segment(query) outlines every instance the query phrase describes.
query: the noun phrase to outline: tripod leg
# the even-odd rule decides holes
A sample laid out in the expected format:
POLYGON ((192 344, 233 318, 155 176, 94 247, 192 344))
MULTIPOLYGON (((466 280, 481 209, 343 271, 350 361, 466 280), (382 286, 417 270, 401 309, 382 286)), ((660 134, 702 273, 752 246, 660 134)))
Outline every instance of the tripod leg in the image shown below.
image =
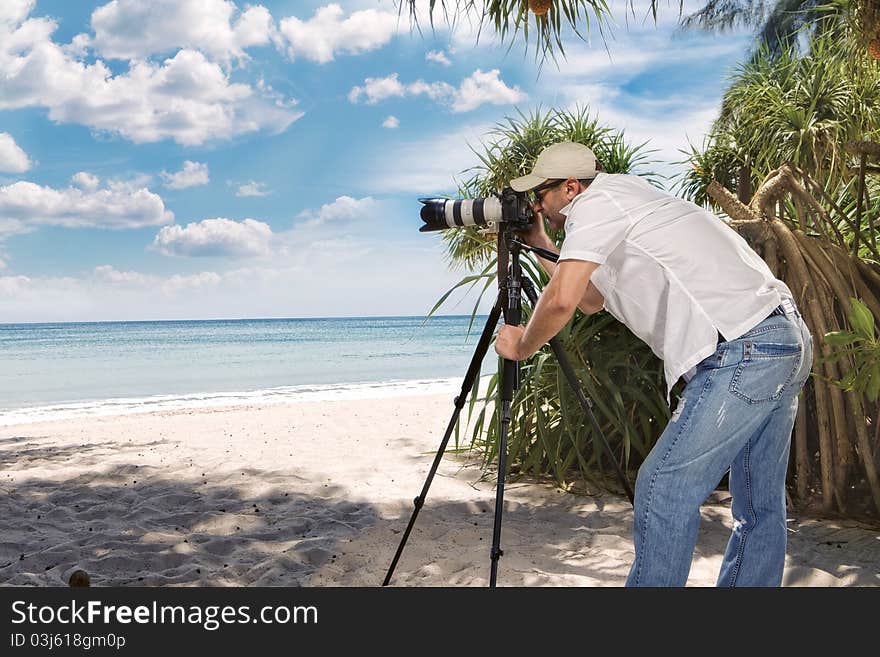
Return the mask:
MULTIPOLYGON (((499 390, 499 400, 501 404, 499 419, 498 470, 497 477, 493 535, 493 541, 490 556, 491 561, 489 586, 493 589, 496 585, 498 562, 503 553, 500 545, 503 508, 504 485, 506 474, 507 442, 511 418, 511 407, 515 391, 519 386, 520 362, 504 359, 502 367, 502 383, 499 390)), ((521 321, 521 282, 522 278, 518 249, 513 249, 508 278, 501 288, 507 293, 507 302, 505 308, 505 323, 517 327, 521 321)))
MULTIPOLYGON (((590 422, 593 429, 601 439, 612 463, 616 470, 617 475, 631 503, 634 504, 634 496, 630 485, 621 467, 615 458, 613 452, 592 411, 592 402, 585 394, 558 337, 554 337, 549 342, 568 382, 590 422)), ((533 308, 537 302, 537 295, 530 280, 523 278, 522 286, 533 308)))
POLYGON ((498 467, 493 535, 493 540, 490 557, 491 561, 489 586, 494 588, 496 584, 499 557, 504 556, 500 545, 504 489, 504 484, 506 473, 507 440, 511 417, 511 407, 513 394, 518 378, 519 362, 505 359, 503 363, 503 384, 500 396, 501 404, 498 455, 498 467))
POLYGON ((413 527, 420 510, 424 503, 431 483, 447 446, 450 437, 457 423, 461 411, 477 377, 502 311, 500 296, 490 314, 472 358, 463 382, 460 394, 455 399, 455 408, 435 457, 428 476, 420 493, 414 500, 414 509, 399 546, 384 580, 382 586, 388 585, 413 527))

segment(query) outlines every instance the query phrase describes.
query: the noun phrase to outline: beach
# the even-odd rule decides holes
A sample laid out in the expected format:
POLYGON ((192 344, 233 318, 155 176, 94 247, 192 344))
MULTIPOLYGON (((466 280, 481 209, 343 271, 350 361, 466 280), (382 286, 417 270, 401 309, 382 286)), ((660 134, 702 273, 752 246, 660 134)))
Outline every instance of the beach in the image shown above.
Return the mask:
MULTIPOLYGON (((245 586, 322 587, 381 586, 451 416, 455 392, 426 391, 421 394, 368 395, 350 399, 324 399, 184 408, 113 415, 85 415, 0 426, 0 585, 65 586, 74 569, 89 572, 92 586, 245 586)), ((567 493, 550 484, 519 479, 506 485, 498 586, 622 586, 632 561, 632 510, 627 499, 613 495, 581 496, 567 493)), ((487 586, 495 497, 494 478, 484 477, 476 454, 454 453, 450 442, 391 583, 397 587, 487 586)), ((880 586, 880 530, 864 523, 790 516, 785 586, 880 586)), ((729 495, 718 490, 702 508, 703 520, 688 586, 713 586, 731 525, 729 495)))

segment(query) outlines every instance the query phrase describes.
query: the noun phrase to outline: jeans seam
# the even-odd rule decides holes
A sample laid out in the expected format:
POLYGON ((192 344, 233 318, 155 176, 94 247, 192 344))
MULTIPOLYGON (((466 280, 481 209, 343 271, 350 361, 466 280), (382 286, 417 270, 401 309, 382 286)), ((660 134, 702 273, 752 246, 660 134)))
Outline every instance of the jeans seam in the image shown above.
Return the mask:
POLYGON ((738 546, 737 553, 730 579, 730 586, 735 586, 737 577, 741 566, 745 545, 752 529, 757 523, 756 515, 753 508, 750 480, 750 471, 749 467, 750 459, 750 452, 751 438, 746 444, 745 448, 744 467, 743 466, 744 474, 748 513, 751 521, 751 526, 743 530, 741 539, 738 546))
POLYGON ((764 327, 756 328, 751 329, 736 339, 746 339, 753 336, 762 334, 768 332, 781 329, 788 328, 788 324, 776 324, 764 327))
MULTIPOLYGON (((711 370, 707 376, 707 379, 697 399, 690 407, 688 417, 682 423, 678 433, 666 452, 652 475, 645 498, 645 506, 643 514, 644 540, 642 541, 640 553, 644 554, 647 548, 649 510, 653 493, 655 482, 660 470, 686 429, 688 428, 694 409, 704 397, 712 381, 715 370, 711 370)), ((639 554, 635 554, 635 558, 638 564, 635 575, 635 584, 639 585, 643 562, 644 561, 639 559, 639 554)))

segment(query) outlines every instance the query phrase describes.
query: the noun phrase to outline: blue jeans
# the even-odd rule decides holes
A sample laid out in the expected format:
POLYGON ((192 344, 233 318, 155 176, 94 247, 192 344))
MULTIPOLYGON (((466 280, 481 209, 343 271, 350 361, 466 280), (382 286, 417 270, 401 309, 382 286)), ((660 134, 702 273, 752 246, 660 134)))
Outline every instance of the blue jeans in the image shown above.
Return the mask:
POLYGON ((720 343, 715 353, 702 361, 685 388, 669 424, 639 470, 635 489, 634 532, 635 557, 626 586, 684 586, 689 574, 700 521, 700 506, 729 470, 734 525, 717 580, 717 586, 779 586, 782 581, 786 542, 786 516, 785 483, 791 435, 798 404, 798 395, 811 370, 813 357, 812 338, 798 311, 772 315, 736 340, 720 343))

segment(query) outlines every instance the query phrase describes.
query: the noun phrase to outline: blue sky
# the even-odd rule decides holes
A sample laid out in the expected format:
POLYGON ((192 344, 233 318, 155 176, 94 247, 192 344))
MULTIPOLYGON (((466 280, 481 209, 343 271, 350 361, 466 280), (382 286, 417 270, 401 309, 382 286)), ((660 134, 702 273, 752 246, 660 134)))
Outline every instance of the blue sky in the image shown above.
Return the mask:
MULTIPOLYGON (((655 169, 671 174, 688 139, 699 144, 717 109, 728 75, 750 46, 748 34, 680 34, 675 31, 678 2, 661 7, 658 25, 627 13, 620 1, 611 4, 617 22, 607 43, 566 38, 567 59, 537 67, 532 50, 517 41, 509 51, 485 30, 477 43, 475 24, 465 18, 451 30, 438 15, 432 32, 423 13, 421 35, 390 0, 339 2, 266 1, 253 4, 228 0, 122 0, 106 1, 4 0, 0 5, 0 322, 259 317, 422 315, 463 273, 448 271, 438 233, 420 234, 417 197, 455 192, 455 178, 477 161, 471 151, 492 126, 519 111, 588 105, 602 121, 657 150, 655 169)), ((475 297, 460 297, 441 312, 469 313, 475 297)))

